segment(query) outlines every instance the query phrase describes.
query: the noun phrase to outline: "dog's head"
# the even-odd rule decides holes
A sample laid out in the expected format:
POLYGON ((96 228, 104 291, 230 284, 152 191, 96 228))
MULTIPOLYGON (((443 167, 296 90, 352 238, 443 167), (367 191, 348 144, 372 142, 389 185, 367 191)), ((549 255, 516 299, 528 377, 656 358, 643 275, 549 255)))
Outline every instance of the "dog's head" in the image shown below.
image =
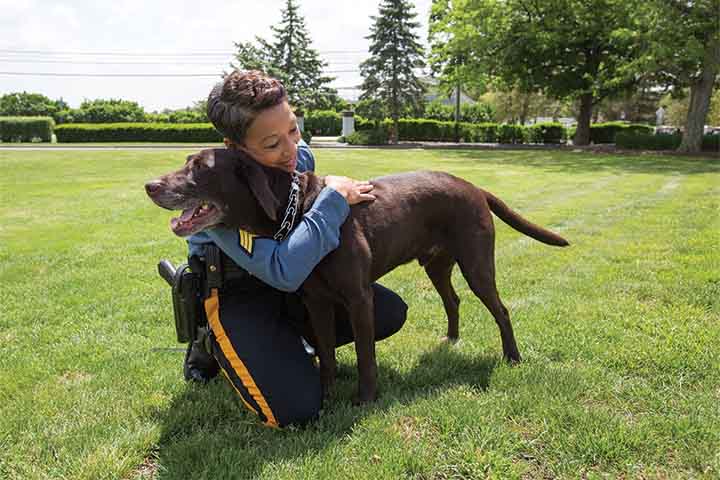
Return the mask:
POLYGON ((277 173, 259 164, 243 152, 232 149, 208 149, 189 156, 183 168, 146 183, 145 188, 148 195, 158 206, 172 210, 182 210, 182 215, 171 220, 171 229, 177 236, 188 236, 210 227, 222 224, 260 234, 268 234, 277 228, 278 211, 282 206, 273 188, 278 188, 277 173))

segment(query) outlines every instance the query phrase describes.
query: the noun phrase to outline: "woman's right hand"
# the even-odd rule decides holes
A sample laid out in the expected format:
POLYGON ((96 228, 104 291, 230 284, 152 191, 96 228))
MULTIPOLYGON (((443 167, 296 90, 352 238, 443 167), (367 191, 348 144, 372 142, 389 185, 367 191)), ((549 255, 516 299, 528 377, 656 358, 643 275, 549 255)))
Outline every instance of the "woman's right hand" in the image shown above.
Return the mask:
POLYGON ((348 177, 340 176, 334 176, 330 175, 325 177, 325 185, 331 187, 343 196, 347 201, 350 206, 358 203, 375 200, 376 197, 370 193, 374 187, 369 181, 359 181, 348 177))

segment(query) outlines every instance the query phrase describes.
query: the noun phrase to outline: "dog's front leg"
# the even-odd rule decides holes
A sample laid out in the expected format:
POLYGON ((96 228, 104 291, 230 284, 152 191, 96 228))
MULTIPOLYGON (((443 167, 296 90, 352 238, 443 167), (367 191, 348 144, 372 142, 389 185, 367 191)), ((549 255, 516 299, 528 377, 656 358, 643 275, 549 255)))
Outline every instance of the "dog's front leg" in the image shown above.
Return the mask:
POLYGON ((375 401, 377 397, 377 366, 375 353, 374 308, 373 292, 371 288, 367 288, 357 295, 349 296, 353 299, 348 306, 349 316, 354 334, 359 376, 357 393, 353 400, 355 405, 375 401))
POLYGON ((315 342, 315 346, 320 363, 320 368, 321 382, 323 390, 323 396, 327 396, 334 385, 336 378, 336 359, 335 354, 336 338, 334 304, 326 299, 306 295, 303 296, 303 301, 308 311, 310 325, 313 331, 315 342))

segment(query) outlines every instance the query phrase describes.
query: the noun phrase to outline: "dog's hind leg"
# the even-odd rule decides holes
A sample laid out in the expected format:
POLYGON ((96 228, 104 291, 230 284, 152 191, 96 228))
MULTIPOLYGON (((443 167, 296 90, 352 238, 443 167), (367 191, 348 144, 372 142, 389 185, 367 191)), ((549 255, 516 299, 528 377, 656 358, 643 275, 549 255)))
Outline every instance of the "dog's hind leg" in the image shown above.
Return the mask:
POLYGON ((447 317, 448 323, 446 340, 454 343, 459 339, 459 308, 460 300, 453 287, 451 280, 452 271, 456 262, 449 254, 443 252, 432 257, 430 261, 424 267, 427 274, 441 298, 447 317))
POLYGON ((519 362, 521 359, 515 339, 508 310, 503 304, 497 291, 495 279, 494 244, 494 232, 479 232, 470 237, 458 259, 458 263, 465 278, 474 294, 480 299, 493 316, 500 330, 504 357, 511 362, 519 362))

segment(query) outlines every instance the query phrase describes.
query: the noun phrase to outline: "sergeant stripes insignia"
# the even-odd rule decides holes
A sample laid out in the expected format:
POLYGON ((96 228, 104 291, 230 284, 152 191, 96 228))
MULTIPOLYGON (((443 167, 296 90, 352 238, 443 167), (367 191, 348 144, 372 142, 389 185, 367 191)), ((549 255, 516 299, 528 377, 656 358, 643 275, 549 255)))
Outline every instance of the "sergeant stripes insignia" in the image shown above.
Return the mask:
POLYGON ((248 255, 252 256, 253 252, 254 244, 254 240, 257 236, 257 235, 247 232, 241 229, 238 229, 239 239, 239 246, 244 250, 245 250, 248 255))

